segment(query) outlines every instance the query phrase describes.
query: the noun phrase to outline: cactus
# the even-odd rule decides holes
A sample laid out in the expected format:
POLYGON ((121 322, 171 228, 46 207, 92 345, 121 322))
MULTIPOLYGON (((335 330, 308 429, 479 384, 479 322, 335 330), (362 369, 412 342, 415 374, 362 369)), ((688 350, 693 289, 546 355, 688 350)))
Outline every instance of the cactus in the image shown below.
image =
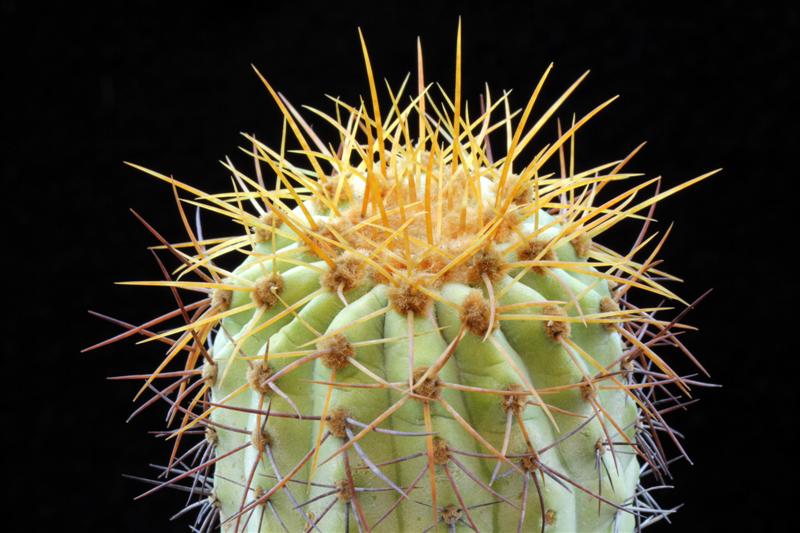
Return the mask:
POLYGON ((437 103, 423 76, 420 46, 418 91, 410 98, 390 91, 390 104, 380 103, 363 35, 360 39, 370 87, 370 103, 351 106, 336 99, 333 116, 310 108, 315 118, 333 127, 338 150, 315 133, 298 111, 255 70, 284 115, 284 141, 276 150, 245 134, 255 171, 250 175, 226 159, 235 190, 211 195, 155 171, 131 165, 171 185, 188 239, 172 244, 142 220, 180 265, 171 271, 159 261, 165 280, 129 283, 171 288, 178 308, 114 339, 138 334, 169 345, 166 357, 151 374, 121 377, 144 381, 141 390, 169 404, 171 458, 145 495, 169 487, 190 492, 195 531, 260 531, 630 531, 668 516, 641 485, 645 473, 661 479, 668 474, 667 441, 682 447, 662 416, 682 401, 680 395, 656 396, 672 386, 685 393, 698 383, 678 375, 654 349, 676 345, 699 366, 674 333, 684 313, 669 321, 656 316, 668 307, 636 307, 629 297, 638 291, 686 304, 662 283, 676 279, 657 268, 656 255, 665 240, 649 234, 653 210, 659 201, 713 174, 708 173, 663 192, 654 178, 610 195, 611 184, 639 178, 624 169, 633 155, 586 170, 575 170, 574 141, 577 130, 612 101, 604 102, 566 128, 523 163, 520 157, 586 75, 582 76, 536 119, 533 110, 550 69, 546 70, 521 113, 510 113, 508 93, 494 100, 487 87, 477 119, 462 108, 459 27, 454 95, 437 103), (643 225, 630 249, 620 254, 598 243, 598 237, 627 219, 643 225), (235 222, 240 234, 223 239, 203 236, 199 212, 215 213, 235 222), (183 206, 189 202, 199 209, 194 228, 183 206), (506 132, 504 156, 489 140, 506 132), (290 153, 285 137, 295 136, 301 153, 290 153), (190 302, 177 289, 201 295, 190 302))

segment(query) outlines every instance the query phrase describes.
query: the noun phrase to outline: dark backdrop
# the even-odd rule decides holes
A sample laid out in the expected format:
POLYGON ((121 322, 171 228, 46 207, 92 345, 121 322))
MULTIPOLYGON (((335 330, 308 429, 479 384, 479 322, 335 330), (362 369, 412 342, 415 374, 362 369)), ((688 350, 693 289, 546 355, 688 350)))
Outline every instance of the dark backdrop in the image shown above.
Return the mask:
POLYGON ((125 425, 133 387, 103 380, 106 376, 151 369, 161 351, 128 343, 80 356, 78 350, 117 331, 85 313, 91 308, 134 322, 147 319, 169 302, 163 291, 114 286, 113 281, 159 277, 158 271, 145 247, 155 242, 127 211, 133 206, 173 240, 183 236, 168 187, 122 164, 123 159, 168 172, 205 190, 223 191, 230 183, 218 160, 236 153, 244 130, 275 145, 280 133, 279 113, 251 69, 252 62, 292 101, 331 109, 322 94, 340 95, 352 102, 368 91, 355 27, 363 27, 377 75, 397 85, 415 66, 415 38, 423 38, 427 75, 451 91, 457 15, 463 15, 464 89, 474 111, 484 79, 496 90, 511 88, 520 107, 549 61, 556 63, 544 97, 551 99, 587 68, 593 72, 560 114, 565 120, 618 93, 623 96, 578 136, 579 163, 589 164, 622 156, 643 140, 650 142, 630 168, 663 177, 667 187, 719 166, 725 172, 664 203, 657 213, 663 231, 672 219, 677 222, 664 255, 665 267, 686 280, 679 292, 690 300, 709 288, 716 290, 689 318, 701 331, 686 341, 724 388, 699 391, 700 404, 672 417, 696 465, 678 462, 674 467, 676 489, 661 497, 665 505, 685 504, 673 520, 677 531, 782 530, 797 508, 780 484, 793 482, 796 460, 787 432, 797 416, 791 361, 794 323, 787 312, 798 287, 791 254, 797 247, 793 217, 796 175, 788 163, 796 151, 796 125, 788 115, 797 105, 788 73, 796 48, 797 10, 764 3, 708 2, 526 2, 514 6, 485 1, 482 8, 442 7, 435 2, 374 3, 368 8, 343 4, 227 2, 213 5, 107 2, 98 7, 45 7, 3 0, 5 114, 12 119, 4 134, 3 180, 13 253, 4 261, 14 302, 5 302, 9 330, 3 337, 6 378, 4 413, 9 450, 3 457, 17 482, 7 483, 13 518, 34 519, 19 530, 50 530, 58 524, 75 526, 77 531, 186 531, 184 522, 166 523, 183 498, 167 494, 132 503, 142 485, 121 478, 122 473, 145 474, 148 462, 163 462, 168 449, 145 432, 160 427, 162 413, 155 410, 125 425))

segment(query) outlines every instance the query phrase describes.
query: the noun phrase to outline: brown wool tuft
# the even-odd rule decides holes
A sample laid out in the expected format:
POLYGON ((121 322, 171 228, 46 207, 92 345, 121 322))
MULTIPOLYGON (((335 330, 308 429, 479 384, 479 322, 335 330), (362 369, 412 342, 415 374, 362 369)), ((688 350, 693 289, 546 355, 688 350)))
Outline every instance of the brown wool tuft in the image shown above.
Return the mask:
MULTIPOLYGON (((420 271, 435 274, 447 266, 448 260, 444 257, 440 255, 433 255, 433 254, 424 257, 418 264, 417 267, 420 271)), ((449 271, 439 277, 447 280, 449 277, 450 271, 449 271)))
MULTIPOLYGON (((571 333, 570 323, 554 318, 546 321, 545 324, 545 331, 550 338, 557 341, 563 337, 569 337, 571 333)), ((567 316, 563 309, 554 305, 547 305, 543 307, 542 312, 545 315, 556 317, 565 317, 567 316)))
POLYGON ((316 515, 313 511, 309 511, 307 512, 308 520, 311 522, 304 526, 303 533, 309 533, 315 528, 311 526, 316 523, 315 518, 316 520, 316 515))
POLYGON ((533 192, 532 188, 528 187, 523 187, 515 196, 512 202, 517 205, 525 205, 531 203, 533 199, 533 192))
POLYGON ((492 248, 481 249, 474 255, 470 261, 467 272, 467 280, 471 285, 484 284, 483 275, 486 274, 491 282, 496 282, 500 279, 506 268, 503 260, 500 254, 492 248))
MULTIPOLYGON (((414 388, 414 393, 419 396, 431 399, 437 399, 440 393, 441 382, 436 375, 428 377, 414 388)), ((413 380, 416 385, 427 371, 429 367, 419 367, 413 371, 413 380)))
POLYGON ((571 242, 575 250, 577 257, 584 258, 588 257, 592 245, 592 241, 589 235, 585 233, 583 233, 572 239, 571 242))
POLYGON ((432 255, 430 264, 432 267, 429 271, 434 274, 438 274, 442 270, 447 268, 444 274, 440 274, 435 282, 437 287, 440 284, 452 282, 463 283, 468 283, 469 266, 468 262, 462 262, 453 267, 450 266, 451 258, 458 256, 462 253, 463 249, 470 244, 466 238, 462 237, 449 240, 443 243, 439 248, 442 254, 432 255))
POLYGON ((426 311, 431 303, 430 297, 417 289, 414 285, 404 284, 401 286, 392 288, 389 293, 389 299, 394 309, 399 313, 404 316, 410 311, 415 315, 419 315, 426 311))
POLYGON ((215 385, 217 379, 218 369, 218 365, 214 362, 205 362, 202 368, 201 376, 203 380, 207 385, 211 386, 215 385))
POLYGON ((603 455, 606 451, 606 447, 602 438, 598 438, 595 444, 595 449, 598 454, 603 455))
POLYGON ((318 344, 318 348, 325 352, 321 357, 322 363, 328 368, 332 370, 340 370, 346 367, 349 363, 348 358, 355 356, 355 351, 352 345, 344 335, 340 334, 334 336, 324 339, 318 344))
MULTIPOLYGON (((546 251, 544 251, 549 243, 539 239, 533 239, 521 247, 518 252, 518 259, 521 261, 556 261, 558 258, 552 246, 546 251)), ((533 266, 530 270, 541 275, 544 271, 544 267, 537 266, 533 266)))
MULTIPOLYGON (((533 198, 533 191, 532 187, 523 185, 522 187, 517 190, 511 202, 516 205, 524 205, 530 203, 533 198)), ((506 199, 510 196, 513 190, 517 185, 519 180, 519 174, 513 172, 508 174, 506 184, 503 189, 501 196, 506 199)))
POLYGON ((205 426, 205 432, 204 436, 206 441, 212 446, 216 446, 218 442, 219 437, 217 431, 211 426, 205 426))
MULTIPOLYGON (((509 240, 516 232, 520 223, 520 217, 516 211, 512 210, 507 210, 502 216, 500 221, 494 230, 492 236, 493 241, 501 243, 509 240)), ((487 209, 487 212, 483 215, 488 219, 497 215, 497 213, 492 209, 487 209)))
MULTIPOLYGON (((332 228, 340 233, 341 227, 347 222, 340 218, 328 222, 320 223, 317 230, 312 234, 308 234, 308 239, 318 248, 324 253, 330 257, 335 257, 341 252, 341 248, 333 243, 339 242, 339 238, 333 233, 332 228)), ((314 250, 310 248, 310 251, 314 252, 314 250)))
POLYGON ((348 480, 344 479, 336 482, 337 492, 337 496, 340 501, 345 503, 351 501, 355 493, 351 484, 348 480))
MULTIPOLYGON (((350 217, 346 215, 342 215, 330 220, 326 224, 327 230, 333 237, 334 232, 338 234, 343 238, 347 240, 353 237, 357 238, 357 232, 352 232, 352 230, 354 223, 350 217)), ((339 238, 334 236, 334 239, 338 240, 339 238)), ((362 222, 359 219, 358 222, 362 222)))
POLYGON ((433 462, 438 465, 442 465, 447 463, 450 459, 450 455, 449 448, 447 444, 443 439, 437 437, 433 437, 433 462))
MULTIPOLYGON (((611 298, 607 296, 601 299, 599 308, 601 313, 606 313, 617 312, 621 310, 617 302, 611 298)), ((615 322, 610 322, 608 323, 603 323, 604 327, 610 330, 615 330, 615 322)))
POLYGON ((524 470, 530 473, 535 473, 539 468, 539 461, 537 457, 531 454, 521 457, 520 464, 524 470))
MULTIPOLYGON (((503 396, 502 405, 505 412, 511 412, 516 415, 519 415, 525 408, 527 401, 528 393, 523 394, 512 394, 503 396)), ((513 392, 521 392, 526 391, 520 384, 512 384, 508 386, 507 390, 513 392)))
POLYGON ((215 490, 212 490, 208 497, 207 496, 207 500, 212 507, 217 509, 221 509, 221 504, 219 499, 216 494, 215 490))
MULTIPOLYGON (((257 486, 253 489, 254 501, 258 501, 265 495, 266 491, 265 489, 259 486, 257 486)), ((267 501, 263 501, 258 504, 260 506, 265 506, 267 503, 267 501)))
POLYGON ((329 431, 335 438, 345 439, 347 436, 347 424, 346 419, 348 416, 347 412, 343 409, 334 409, 328 416, 326 422, 329 431))
POLYGON ((491 324, 491 308, 489 303, 484 297, 481 291, 474 290, 464 299, 460 316, 462 322, 469 332, 477 336, 483 337, 487 332, 496 328, 497 324, 497 319, 491 324))
POLYGON ((583 400, 587 402, 591 401, 595 398, 597 394, 597 390, 593 383, 589 381, 583 381, 580 386, 581 396, 583 400))
MULTIPOLYGON (((337 190, 342 177, 336 176, 325 181, 322 185, 324 195, 333 203, 335 199, 337 190)), ((345 178, 340 195, 339 201, 346 195, 348 184, 347 178, 345 178)), ((324 202, 319 202, 320 206, 325 206, 324 202)))
POLYGON ((321 285, 332 292, 338 291, 340 287, 342 291, 346 292, 354 288, 360 284, 365 275, 365 268, 363 260, 350 252, 345 252, 334 261, 334 267, 324 273, 321 277, 321 285))
POLYGON ((259 218, 259 225, 254 226, 255 240, 259 243, 270 241, 272 236, 273 228, 280 226, 280 220, 271 213, 267 213, 259 218))
POLYGON ((545 524, 550 525, 551 525, 555 522, 556 518, 556 511, 551 509, 548 509, 545 514, 544 518, 545 524))
POLYGON ((251 297, 254 303, 260 308, 269 309, 279 301, 278 296, 282 292, 284 285, 283 279, 279 273, 273 273, 258 280, 254 285, 251 297))
POLYGON ((251 441, 256 450, 262 453, 265 451, 266 447, 272 445, 272 438, 270 434, 266 430, 259 427, 255 427, 251 434, 251 441))
POLYGON ((634 362, 635 356, 630 355, 622 358, 620 362, 620 367, 627 375, 634 371, 635 367, 634 362))
POLYGON ((455 525, 461 518, 463 512, 461 508, 451 504, 443 508, 440 514, 442 522, 449 525, 455 525))
POLYGON ((218 288, 213 291, 211 299, 211 305, 214 310, 219 311, 227 311, 230 307, 232 300, 233 294, 232 290, 218 288))
POLYGON ((269 380, 272 374, 272 370, 268 363, 263 361, 254 364, 250 362, 246 375, 247 380, 251 390, 263 395, 273 392, 269 385, 269 380))
MULTIPOLYGON (((367 275, 371 281, 375 284, 391 285, 392 282, 391 273, 387 274, 377 269, 368 266, 366 269, 367 275)), ((378 252, 373 251, 369 252, 370 258, 377 264, 382 264, 384 265, 388 263, 383 252, 378 252)))

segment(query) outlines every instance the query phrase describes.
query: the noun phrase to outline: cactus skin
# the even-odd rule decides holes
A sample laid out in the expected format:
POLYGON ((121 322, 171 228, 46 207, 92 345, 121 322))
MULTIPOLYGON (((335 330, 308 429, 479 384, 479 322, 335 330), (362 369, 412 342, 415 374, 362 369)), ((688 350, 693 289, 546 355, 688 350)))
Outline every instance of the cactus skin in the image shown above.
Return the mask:
MULTIPOLYGON (((143 327, 133 330, 171 343, 166 359, 151 375, 133 376, 170 403, 174 445, 167 479, 146 493, 181 484, 199 500, 195 530, 249 531, 631 531, 665 516, 640 486, 645 469, 660 478, 668 469, 657 432, 675 439, 655 405, 655 392, 667 386, 688 387, 652 349, 658 345, 684 346, 667 333, 679 322, 655 319, 656 309, 638 309, 627 299, 631 289, 682 301, 654 278, 671 277, 651 267, 664 239, 653 246, 646 233, 655 203, 714 173, 706 174, 644 200, 636 200, 656 179, 597 203, 597 195, 608 183, 636 177, 621 171, 631 157, 577 173, 564 156, 577 130, 609 101, 578 121, 525 166, 515 160, 544 122, 530 127, 529 112, 549 69, 507 140, 510 155, 494 161, 486 133, 504 125, 490 118, 507 96, 493 103, 487 90, 488 112, 472 123, 461 116, 459 26, 456 88, 451 115, 434 124, 418 99, 402 110, 396 97, 389 115, 381 115, 366 47, 362 44, 372 95, 372 111, 341 106, 344 117, 319 116, 339 129, 340 151, 328 150, 294 109, 260 77, 280 108, 312 167, 306 171, 250 136, 258 174, 253 178, 226 162, 237 183, 236 192, 212 196, 151 170, 135 166, 182 191, 190 192, 199 208, 223 214, 245 228, 244 235, 204 241, 200 228, 192 229, 177 201, 190 240, 178 248, 150 229, 183 264, 162 282, 130 282, 200 291, 206 296, 188 306, 177 296, 178 309, 147 326, 181 315, 186 323, 156 335, 143 327), (630 253, 618 254, 596 243, 597 237, 621 221, 638 216, 645 224, 630 253), (276 188, 264 187, 261 175, 263 162, 279 177, 276 188), (245 258, 230 271, 218 264, 232 255, 245 258), (549 174, 541 168, 550 159, 560 159, 560 172, 549 174), (412 113, 418 114, 421 138, 411 139, 412 113), (170 386, 154 388, 161 378, 178 378, 170 386)), ((563 97, 543 114, 544 121, 558 109, 563 97)))

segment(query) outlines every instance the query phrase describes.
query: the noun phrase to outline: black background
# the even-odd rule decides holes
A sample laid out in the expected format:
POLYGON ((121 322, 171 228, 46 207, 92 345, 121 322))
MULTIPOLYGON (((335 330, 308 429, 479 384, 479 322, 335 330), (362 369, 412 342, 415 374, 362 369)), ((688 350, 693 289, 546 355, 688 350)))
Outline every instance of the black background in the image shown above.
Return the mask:
MULTIPOLYGON (((788 71, 796 58, 797 10, 767 3, 703 2, 528 2, 513 6, 484 1, 482 8, 448 7, 432 2, 374 3, 370 5, 233 2, 212 5, 105 2, 102 7, 44 7, 6 0, 2 4, 5 68, 3 109, 12 119, 4 134, 3 183, 13 252, 3 261, 14 302, 6 302, 4 413, 7 468, 18 481, 6 484, 9 531, 49 530, 68 525, 79 531, 186 531, 184 522, 167 523, 182 498, 167 494, 131 502, 142 486, 121 478, 121 473, 147 474, 147 462, 164 462, 168 448, 145 432, 159 428, 162 414, 153 410, 126 425, 133 386, 105 381, 106 376, 152 369, 161 351, 126 343, 81 356, 78 350, 118 331, 85 313, 91 308, 134 322, 145 320, 170 302, 167 291, 114 286, 113 281, 157 278, 160 274, 145 247, 155 242, 127 211, 132 206, 173 240, 183 236, 168 187, 122 164, 123 160, 140 163, 216 193, 228 188, 230 178, 217 161, 229 153, 236 160, 241 131, 252 132, 274 146, 279 140, 281 117, 249 65, 253 63, 293 102, 333 110, 322 94, 340 95, 352 103, 368 91, 355 27, 364 31, 377 75, 397 86, 415 67, 415 39, 422 37, 427 75, 452 92, 457 16, 463 16, 464 91, 474 111, 484 80, 497 92, 514 88, 513 102, 520 107, 550 60, 556 64, 542 101, 550 101, 588 67, 593 72, 560 113, 565 121, 618 93, 623 96, 577 136, 579 165, 619 158, 645 139, 649 144, 629 168, 664 177, 665 187, 721 166, 724 172, 663 203, 657 212, 662 232, 672 220, 677 221, 664 254, 665 268, 687 280, 678 291, 689 300, 711 287, 716 290, 689 318, 701 330, 686 340, 723 388, 698 391, 702 402, 671 419, 687 436, 686 446, 696 465, 679 462, 674 467, 676 489, 661 497, 665 505, 685 504, 673 520, 676 531, 782 531, 798 508, 790 498, 797 453, 788 433, 796 421, 796 380, 791 370, 797 327, 787 311, 797 291, 795 181, 796 125, 790 115, 798 106, 788 71)), ((635 230, 630 226, 606 243, 629 242, 635 230)))

